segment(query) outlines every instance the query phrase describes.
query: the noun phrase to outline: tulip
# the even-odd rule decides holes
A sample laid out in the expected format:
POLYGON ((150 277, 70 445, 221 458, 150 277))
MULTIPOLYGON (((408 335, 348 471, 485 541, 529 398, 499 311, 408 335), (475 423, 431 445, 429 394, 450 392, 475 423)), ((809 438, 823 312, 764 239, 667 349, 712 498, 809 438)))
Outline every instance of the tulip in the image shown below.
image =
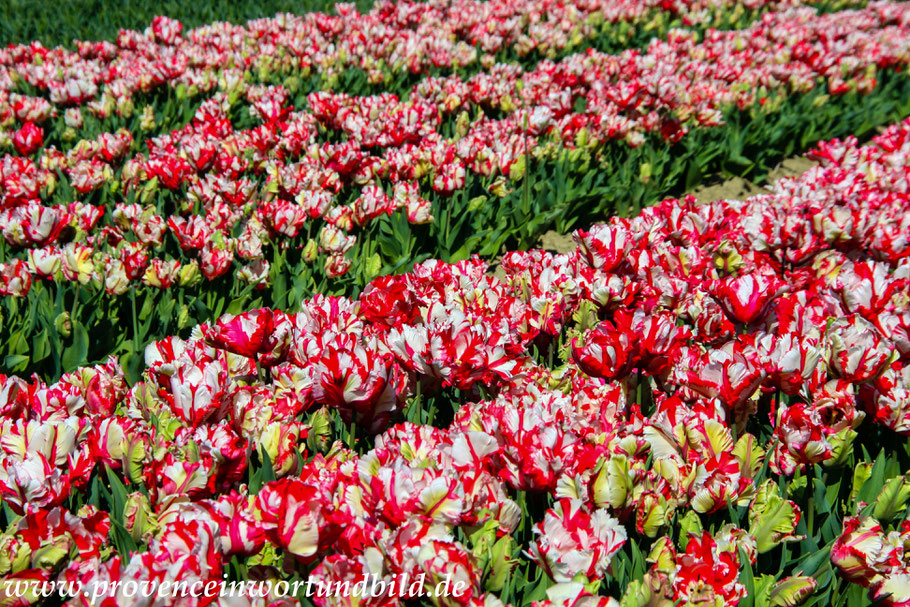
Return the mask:
POLYGON ((544 570, 550 578, 558 582, 569 582, 579 573, 590 579, 603 576, 607 572, 613 554, 618 551, 627 539, 625 529, 601 508, 590 514, 578 500, 562 499, 544 515, 544 521, 533 528, 538 537, 531 547, 529 554, 544 570))
POLYGON ((238 316, 228 314, 220 318, 214 326, 203 328, 203 334, 207 342, 217 347, 222 348, 239 355, 254 358, 265 348, 273 330, 273 312, 269 309, 264 308, 244 313, 238 316))
POLYGON ((707 602, 722 602, 726 604, 734 604, 746 594, 742 584, 738 582, 739 568, 739 558, 735 549, 721 549, 716 540, 705 530, 701 535, 695 534, 689 535, 684 554, 675 559, 679 568, 673 581, 674 598, 689 601, 696 599, 707 602))
POLYGON ((837 539, 831 550, 831 561, 846 579, 867 586, 875 581, 878 576, 879 561, 883 556, 883 535, 881 527, 873 518, 862 516, 848 517, 844 522, 843 532, 837 539))
POLYGON ((623 325, 604 322, 588 333, 582 346, 577 339, 572 341, 572 357, 576 364, 585 372, 593 377, 601 377, 607 379, 616 379, 624 377, 635 363, 637 357, 637 353, 628 333, 623 325))
POLYGON ((872 379, 879 375, 895 357, 894 349, 870 322, 859 316, 853 315, 848 317, 838 319, 831 323, 826 333, 828 347, 827 356, 831 370, 847 381, 857 383, 872 379))
POLYGON ((750 274, 744 274, 736 278, 730 277, 715 284, 712 293, 731 319, 743 324, 748 325, 761 318, 764 314, 769 304, 786 289, 780 282, 762 275, 750 274))
POLYGON ((42 128, 38 126, 33 122, 29 121, 13 134, 12 141, 14 146, 19 154, 23 156, 30 156, 39 150, 44 145, 44 132, 42 128))
POLYGON ((7 263, 0 264, 0 295, 6 295, 18 298, 22 298, 26 296, 31 288, 32 278, 27 265, 21 260, 17 259, 7 263))
POLYGON ((303 562, 313 562, 321 550, 328 546, 339 531, 332 523, 331 511, 316 487, 304 483, 298 479, 271 482, 264 487, 256 497, 256 508, 261 512, 262 524, 269 538, 289 553, 303 562))
POLYGON ((614 227, 596 226, 591 232, 579 231, 576 237, 585 259, 591 267, 606 272, 612 271, 621 263, 632 248, 633 243, 631 234, 619 224, 614 227))

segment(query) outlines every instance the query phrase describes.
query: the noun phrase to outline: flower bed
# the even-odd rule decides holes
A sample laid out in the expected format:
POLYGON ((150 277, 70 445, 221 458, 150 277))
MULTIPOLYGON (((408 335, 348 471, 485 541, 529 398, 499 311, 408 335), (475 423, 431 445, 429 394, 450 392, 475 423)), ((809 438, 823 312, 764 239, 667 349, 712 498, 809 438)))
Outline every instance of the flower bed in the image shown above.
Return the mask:
MULTIPOLYGON (((1 539, 5 580, 51 578, 82 583, 101 605, 132 604, 125 581, 206 583, 246 578, 356 582, 366 575, 464 581, 463 593, 435 599, 444 605, 615 605, 606 595, 622 597, 625 605, 861 604, 865 592, 887 605, 904 605, 907 468, 910 264, 909 120, 860 147, 854 138, 824 143, 812 152, 821 165, 746 201, 667 200, 629 219, 619 218, 575 233, 578 249, 560 256, 537 250, 504 254, 496 277, 480 259, 420 263, 410 273, 373 279, 357 299, 316 295, 294 313, 262 308, 195 327, 189 339, 165 338, 145 348, 142 381, 130 385, 117 361, 77 370, 52 384, 4 376, 0 385, 0 487, 8 529, 1 539), (105 595, 113 580, 125 584, 105 595)), ((7 291, 24 277, 7 266, 2 274, 7 291)), ((386 596, 362 599, 361 604, 401 604, 386 596)))

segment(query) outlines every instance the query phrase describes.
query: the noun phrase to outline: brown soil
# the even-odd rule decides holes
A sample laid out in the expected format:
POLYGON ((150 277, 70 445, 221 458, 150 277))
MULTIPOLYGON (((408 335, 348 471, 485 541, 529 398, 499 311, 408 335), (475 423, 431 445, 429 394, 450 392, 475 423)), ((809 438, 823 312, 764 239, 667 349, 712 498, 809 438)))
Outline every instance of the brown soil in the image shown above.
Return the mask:
MULTIPOLYGON (((735 177, 725 181, 700 186, 692 192, 700 203, 707 203, 719 200, 740 200, 765 191, 764 187, 739 177, 735 177)), ((790 177, 798 175, 806 171, 817 163, 803 156, 799 156, 786 159, 775 168, 768 173, 764 183, 770 184, 784 177, 790 177)))
POLYGON ((564 253, 568 253, 574 251, 577 245, 571 235, 563 235, 553 231, 549 231, 542 235, 539 244, 539 248, 559 254, 564 253))

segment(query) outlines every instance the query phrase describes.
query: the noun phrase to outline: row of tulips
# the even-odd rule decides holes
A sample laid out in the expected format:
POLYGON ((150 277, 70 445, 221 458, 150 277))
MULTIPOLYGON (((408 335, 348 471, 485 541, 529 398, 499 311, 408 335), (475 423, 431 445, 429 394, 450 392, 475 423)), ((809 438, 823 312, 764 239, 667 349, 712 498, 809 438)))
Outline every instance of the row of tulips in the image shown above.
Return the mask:
MULTIPOLYGON (((391 94, 362 97, 324 91, 307 96, 308 109, 296 109, 286 87, 238 84, 242 100, 222 92, 201 103, 187 125, 146 141, 147 153, 138 153, 134 134, 124 129, 80 141, 65 152, 43 144, 41 127, 28 123, 10 137, 11 145, 35 157, 7 155, 0 159, 0 188, 4 289, 2 338, 8 368, 42 370, 56 375, 111 353, 124 354, 129 377, 136 379, 142 362, 135 354, 148 338, 184 330, 198 322, 260 304, 281 308, 295 305, 312 292, 353 292, 378 274, 398 270, 433 253, 451 261, 477 253, 496 255, 503 245, 528 245, 551 224, 561 228, 622 198, 645 202, 729 161, 759 163, 795 146, 830 131, 867 130, 883 117, 910 113, 910 88, 905 74, 910 36, 910 4, 878 2, 862 10, 818 15, 809 8, 769 14, 744 31, 713 32, 700 42, 681 30, 647 48, 614 56, 592 51, 525 72, 502 65, 471 77, 427 78, 404 101, 391 94), (90 346, 86 326, 128 326, 127 333, 107 332, 90 346), (253 125, 241 129, 235 116, 245 111, 253 125)), ((74 108, 66 117, 76 129, 84 117, 74 108)))
MULTIPOLYGON (((8 105, 0 114, 4 124, 12 118, 25 122, 42 122, 68 107, 83 106, 95 115, 130 114, 143 96, 159 88, 181 89, 190 96, 219 89, 229 91, 246 78, 306 77, 313 73, 324 83, 339 83, 346 71, 362 72, 371 85, 407 80, 407 74, 444 73, 491 65, 498 60, 553 56, 590 43, 610 47, 644 36, 635 32, 664 34, 671 25, 734 27, 767 10, 801 5, 800 0, 685 0, 633 2, 626 0, 552 2, 545 0, 390 2, 379 2, 366 14, 359 13, 353 4, 335 4, 335 14, 309 13, 299 16, 283 14, 237 26, 223 21, 185 32, 180 21, 158 16, 144 32, 122 30, 114 42, 77 41, 75 50, 45 48, 39 43, 11 46, 0 51, 0 90, 14 96, 0 100, 8 105), (16 88, 23 83, 40 96, 16 95, 16 88)), ((805 4, 829 5, 825 2, 809 0, 805 4)), ((848 0, 831 6, 859 4, 848 0)))
MULTIPOLYGON (((53 384, 11 376, 0 379, 0 490, 6 522, 0 566, 8 596, 21 580, 57 580, 84 585, 73 605, 164 605, 170 600, 136 598, 136 587, 250 579, 352 586, 369 574, 385 581, 384 594, 310 596, 317 605, 399 605, 388 584, 405 576, 432 589, 445 580, 460 582, 461 591, 431 598, 436 605, 617 605, 611 594, 627 605, 859 605, 865 592, 884 605, 910 605, 906 515, 910 480, 900 473, 910 464, 910 307, 910 119, 861 146, 852 138, 827 142, 813 151, 819 166, 746 201, 667 200, 630 219, 617 218, 576 233, 577 250, 558 255, 539 250, 505 254, 495 272, 478 257, 453 264, 433 260, 416 265, 411 273, 374 279, 357 299, 317 295, 292 313, 262 307, 195 327, 188 339, 169 337, 146 347, 142 380, 131 385, 116 360, 65 375, 53 384)), ((297 604, 276 591, 273 596, 186 598, 184 605, 297 604)))
POLYGON ((541 56, 555 57, 590 48, 613 51, 645 46, 652 36, 665 36, 672 27, 684 25, 700 32, 709 27, 740 29, 766 11, 805 4, 827 11, 865 3, 857 0, 776 0, 768 2, 718 0, 648 3, 617 1, 558 3, 534 1, 477 2, 380 4, 364 16, 345 4, 333 15, 313 13, 298 18, 285 14, 239 26, 219 22, 184 34, 181 22, 161 17, 143 32, 122 31, 115 42, 79 42, 75 51, 44 48, 38 43, 0 48, 0 142, 6 141, 3 131, 18 133, 15 148, 26 151, 42 139, 65 150, 82 139, 125 128, 135 135, 160 133, 187 124, 198 102, 220 90, 235 96, 251 84, 281 84, 294 95, 294 104, 305 105, 305 96, 314 91, 335 89, 350 93, 393 92, 403 97, 428 73, 440 76, 472 73, 501 60, 533 67, 541 56), (477 61, 481 49, 498 49, 495 55, 485 51, 477 61), (298 43, 303 37, 313 42, 308 46, 298 43))

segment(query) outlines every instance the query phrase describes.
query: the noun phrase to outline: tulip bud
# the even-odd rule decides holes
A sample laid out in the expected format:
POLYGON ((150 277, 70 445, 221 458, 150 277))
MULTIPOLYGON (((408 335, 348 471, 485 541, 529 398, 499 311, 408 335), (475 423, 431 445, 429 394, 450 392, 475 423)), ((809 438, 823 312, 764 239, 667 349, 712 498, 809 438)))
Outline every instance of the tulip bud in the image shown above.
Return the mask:
POLYGON ((487 579, 486 586, 489 591, 497 592, 503 588, 509 576, 517 561, 511 558, 515 546, 515 542, 511 535, 505 535, 494 544, 491 550, 490 557, 491 573, 487 579))
POLYGON ((592 495, 594 503, 599 507, 609 506, 615 509, 621 509, 626 505, 633 488, 633 482, 628 460, 624 455, 614 455, 602 463, 592 485, 592 495))
MULTIPOLYGON (((585 149, 579 148, 569 150, 567 155, 569 162, 573 165, 577 165, 584 160, 589 158, 589 154, 587 153, 585 149)), ((577 170, 582 171, 582 169, 587 169, 587 162, 585 165, 578 167, 577 170)))
POLYGON ((813 594, 818 584, 817 580, 809 576, 791 576, 778 581, 771 592, 770 599, 770 603, 771 607, 794 607, 803 603, 809 596, 813 594))
POLYGON ((669 510, 666 498, 659 494, 653 491, 649 491, 642 495, 637 505, 636 529, 641 533, 651 538, 656 537, 658 530, 666 524, 669 510))
POLYGON ((184 424, 178 418, 169 416, 163 416, 159 418, 157 428, 160 434, 165 440, 169 442, 173 441, 176 435, 177 431, 184 427, 184 424))
POLYGON ((848 426, 842 429, 835 434, 827 436, 827 440, 831 447, 831 458, 823 461, 822 465, 827 468, 835 468, 845 465, 852 451, 852 444, 858 433, 848 426))
POLYGON ((755 539, 758 552, 763 553, 772 549, 782 542, 797 541, 804 537, 793 534, 800 518, 800 512, 797 506, 791 501, 783 499, 779 494, 777 485, 769 479, 759 489, 749 508, 750 533, 755 539))
POLYGON ((312 263, 316 259, 318 251, 318 246, 315 240, 311 238, 307 242, 304 247, 302 256, 304 261, 308 263, 312 263))
POLYGON ((675 551, 669 537, 664 536, 655 541, 646 560, 652 565, 652 570, 659 573, 663 573, 672 575, 676 573, 675 551))
POLYGON ((494 180, 488 189, 491 194, 499 198, 503 198, 513 190, 508 187, 508 182, 505 176, 499 175, 494 180))
POLYGON ((521 179, 525 174, 526 170, 526 166, 525 157, 522 155, 517 157, 515 161, 511 166, 509 170, 509 178, 514 181, 521 179))
POLYGON ((69 312, 63 312, 55 318, 54 325, 55 329, 60 336, 64 338, 69 338, 72 333, 72 321, 69 312))
POLYGON ((289 76, 283 81, 283 86, 288 89, 291 93, 295 93, 299 90, 300 86, 300 79, 296 76, 289 76))
POLYGON ((46 180, 40 191, 42 198, 46 199, 53 195, 56 189, 58 181, 57 176, 53 173, 48 173, 46 180))
POLYGON ((719 246, 714 255, 713 260, 715 268, 720 272, 727 274, 733 274, 739 271, 743 265, 743 259, 739 252, 733 244, 727 241, 723 241, 719 246))
POLYGON ((140 190, 138 196, 138 201, 142 204, 147 204, 153 200, 158 190, 158 177, 153 177, 144 184, 140 190))
POLYGON ((48 540, 42 541, 41 545, 36 549, 34 549, 31 555, 31 562, 33 567, 38 569, 53 570, 69 556, 69 538, 61 535, 48 540))
POLYGON ((468 131, 471 123, 469 114, 465 111, 459 113, 456 119, 456 124, 455 139, 457 140, 464 137, 468 131))
POLYGON ((468 211, 473 212, 483 207, 487 200, 486 196, 481 195, 470 199, 468 206, 468 211))
POLYGON ((495 520, 488 518, 493 514, 490 510, 485 508, 480 512, 481 516, 488 519, 484 524, 471 534, 470 541, 472 549, 472 553, 476 560, 479 567, 485 569, 489 561, 490 551, 497 538, 497 532, 498 526, 495 520))
POLYGON ((699 536, 702 534, 703 528, 699 515, 693 510, 686 510, 685 514, 677 519, 680 526, 680 549, 684 550, 688 538, 693 535, 699 536))
POLYGON ((580 148, 584 148, 587 144, 589 139, 589 132, 587 128, 582 128, 577 131, 575 138, 575 143, 576 147, 580 148))
POLYGON ((662 602, 654 595, 650 582, 654 579, 647 573, 643 579, 631 581, 622 597, 620 604, 621 607, 668 607, 674 603, 669 598, 662 602))
POLYGON ((748 478, 754 478, 761 468, 763 458, 766 452, 757 443, 756 437, 748 433, 741 436, 735 445, 733 451, 734 456, 740 464, 740 468, 744 476, 748 478))
POLYGON ((124 467, 127 478, 132 482, 137 483, 144 481, 143 474, 145 466, 146 452, 146 446, 144 442, 136 440, 127 442, 124 454, 124 467))
POLYGON ((311 427, 307 437, 307 446, 310 451, 322 453, 326 453, 330 445, 331 433, 331 421, 327 409, 323 407, 311 414, 308 420, 308 425, 311 427))
POLYGON ((653 173, 653 169, 651 163, 642 163, 640 167, 639 176, 639 181, 643 184, 647 184, 650 180, 653 173))
POLYGON ((0 536, 0 574, 5 576, 10 573, 18 573, 31 567, 32 558, 31 560, 32 551, 29 544, 12 535, 0 536))
POLYGON ((364 268, 363 269, 365 278, 370 279, 374 278, 379 275, 382 267, 381 256, 377 253, 375 253, 365 260, 364 268))
POLYGON ((103 273, 105 269, 105 263, 101 258, 103 254, 96 254, 93 257, 94 261, 93 270, 90 275, 89 283, 94 289, 99 290, 104 288, 106 282, 103 273))
POLYGON ((124 97, 117 100, 117 113, 121 116, 125 118, 130 118, 133 114, 135 107, 133 100, 130 98, 124 97))
POLYGON ((14 555, 14 552, 19 543, 12 535, 0 535, 0 575, 5 576, 11 572, 14 555))
POLYGON ((856 498, 865 483, 871 476, 873 465, 871 462, 860 462, 855 466, 853 476, 852 487, 850 496, 851 500, 856 498))
POLYGON ((156 524, 156 518, 147 497, 139 492, 134 492, 128 496, 124 508, 124 526, 134 540, 140 541, 152 534, 156 524))
POLYGON ((183 304, 178 308, 177 315, 177 326, 180 330, 184 329, 188 327, 192 324, 192 320, 189 313, 189 309, 187 305, 183 304))
POLYGON ((177 276, 177 281, 178 285, 186 287, 194 286, 202 280, 202 276, 197 262, 194 260, 181 266, 178 271, 177 276))
POLYGON ((298 465, 298 453, 296 447, 308 433, 308 427, 300 423, 271 422, 264 430, 258 440, 260 450, 267 453, 276 477, 280 478, 293 471, 298 465))
POLYGON ((279 555, 277 547, 269 542, 265 542, 262 549, 258 553, 251 556, 246 563, 248 567, 264 566, 266 567, 279 566, 283 561, 283 557, 279 555))

